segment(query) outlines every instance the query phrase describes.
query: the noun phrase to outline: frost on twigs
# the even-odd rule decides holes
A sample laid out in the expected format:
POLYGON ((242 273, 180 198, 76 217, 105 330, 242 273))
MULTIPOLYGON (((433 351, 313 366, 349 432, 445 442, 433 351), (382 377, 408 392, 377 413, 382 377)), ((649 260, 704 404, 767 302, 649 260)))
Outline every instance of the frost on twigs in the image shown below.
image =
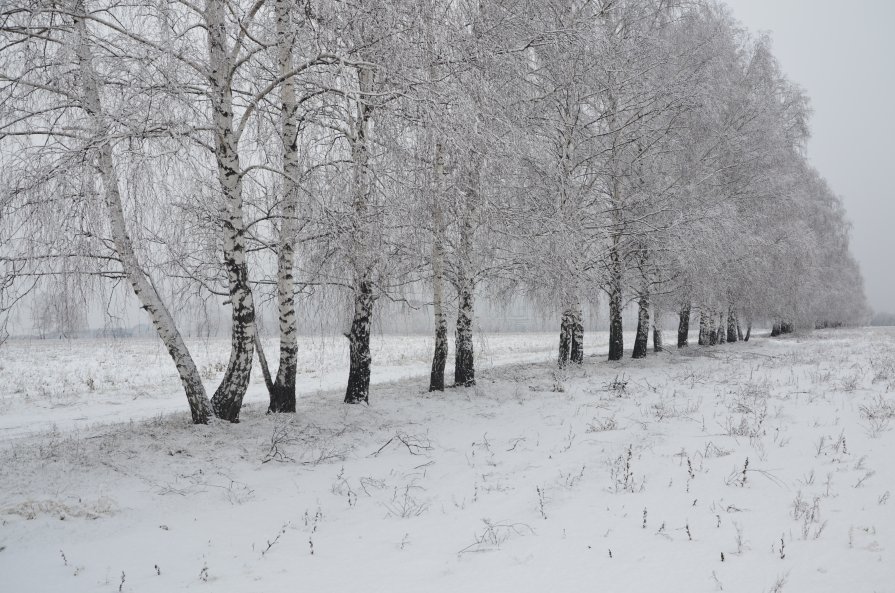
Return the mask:
POLYGON ((890 430, 892 420, 895 419, 895 403, 881 395, 877 395, 874 399, 864 404, 859 407, 860 414, 864 422, 865 429, 871 438, 877 438, 883 433, 890 430))
POLYGON ((646 481, 642 478, 639 488, 635 482, 633 467, 633 446, 629 445, 624 453, 616 457, 610 469, 610 475, 612 482, 614 492, 627 492, 632 493, 638 490, 643 490, 646 481))
POLYGON ((513 537, 517 536, 534 535, 535 531, 528 524, 520 523, 494 522, 489 519, 485 518, 481 520, 485 526, 481 532, 476 533, 471 544, 458 551, 460 555, 471 552, 480 552, 499 549, 503 543, 513 537))
POLYGON ((371 457, 376 457, 384 451, 389 445, 398 444, 403 445, 411 455, 423 455, 433 450, 428 437, 424 436, 408 434, 401 431, 396 431, 394 436, 390 438, 378 449, 369 455, 371 457))
POLYGON ((609 382, 604 385, 604 390, 612 396, 621 398, 628 394, 628 385, 629 381, 625 378, 624 374, 621 375, 617 375, 609 382))
POLYGON ((341 437, 345 436, 350 427, 346 425, 334 428, 326 428, 311 424, 298 427, 292 416, 274 415, 271 433, 264 447, 265 451, 261 459, 262 465, 272 461, 287 463, 293 462, 305 465, 315 465, 343 461, 350 450, 349 446, 340 442, 341 437))

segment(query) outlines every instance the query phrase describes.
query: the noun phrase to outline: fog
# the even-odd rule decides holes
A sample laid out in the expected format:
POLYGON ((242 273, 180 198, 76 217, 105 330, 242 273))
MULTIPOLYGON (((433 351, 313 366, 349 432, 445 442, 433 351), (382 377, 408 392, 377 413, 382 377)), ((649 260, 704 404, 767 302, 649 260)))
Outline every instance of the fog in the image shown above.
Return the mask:
POLYGON ((895 276, 892 272, 892 259, 895 254, 895 234, 891 228, 895 218, 895 196, 892 189, 893 141, 895 137, 892 98, 895 93, 895 36, 890 32, 895 19, 895 4, 888 0, 856 0, 846 3, 829 0, 728 0, 727 4, 739 20, 752 31, 766 30, 773 35, 775 53, 784 71, 807 91, 813 108, 812 137, 808 147, 809 158, 842 197, 853 225, 852 250, 862 267, 868 300, 875 310, 895 311, 895 276))

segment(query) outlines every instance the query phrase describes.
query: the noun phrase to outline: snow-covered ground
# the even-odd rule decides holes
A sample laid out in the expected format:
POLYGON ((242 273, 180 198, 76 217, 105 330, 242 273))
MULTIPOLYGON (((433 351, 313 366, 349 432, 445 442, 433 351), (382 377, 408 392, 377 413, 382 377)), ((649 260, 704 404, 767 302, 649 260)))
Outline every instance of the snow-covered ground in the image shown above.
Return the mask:
MULTIPOLYGON (((550 363, 556 341, 553 335, 490 336, 483 345, 478 387, 426 394, 427 339, 381 338, 374 356, 378 369, 370 407, 341 405, 342 344, 308 344, 297 416, 264 416, 263 386, 255 382, 240 425, 191 426, 164 352, 152 343, 8 343, 2 351, 0 427, 0 592, 345 591, 707 591, 894 591, 895 518, 894 502, 895 330, 844 330, 652 355, 645 361, 604 362, 605 337, 592 335, 585 366, 559 374, 550 363), (48 421, 60 428, 41 432, 48 421)), ((197 354, 212 387, 226 356, 226 343, 211 342, 197 354)))
MULTIPOLYGON (((0 347, 0 441, 16 438, 40 430, 81 428, 100 422, 118 422, 152 417, 186 409, 186 400, 174 366, 161 342, 155 339, 103 340, 12 340, 0 347)), ((299 339, 298 390, 300 394, 344 389, 348 372, 348 341, 343 337, 305 337, 299 339)), ((434 339, 422 336, 373 335, 371 347, 373 357, 372 384, 379 384, 429 376, 434 339)), ((475 342, 478 369, 485 370, 510 363, 545 362, 556 357, 558 334, 534 333, 516 334, 477 334, 475 342)), ((222 378, 228 361, 230 344, 228 339, 188 340, 210 396, 222 378)), ((268 397, 259 366, 255 365, 245 403, 262 405, 268 397)), ((608 332, 588 334, 585 352, 591 354, 608 351, 608 332)), ((276 341, 265 345, 271 364, 277 365, 276 341)), ((447 378, 453 377, 452 359, 448 360, 447 378)), ((624 337, 633 342, 633 333, 624 337)))

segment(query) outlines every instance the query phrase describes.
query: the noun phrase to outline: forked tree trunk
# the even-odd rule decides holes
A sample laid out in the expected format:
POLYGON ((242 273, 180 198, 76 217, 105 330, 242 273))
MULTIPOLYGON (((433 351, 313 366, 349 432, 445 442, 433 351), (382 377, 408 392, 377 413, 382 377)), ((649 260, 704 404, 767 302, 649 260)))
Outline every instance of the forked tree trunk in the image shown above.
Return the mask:
MULTIPOLYGON (((144 272, 127 229, 120 191, 120 184, 109 139, 109 132, 100 98, 100 83, 93 64, 93 55, 89 43, 86 26, 83 18, 75 15, 74 20, 77 39, 76 53, 78 57, 80 78, 83 90, 83 107, 97 136, 95 147, 99 172, 103 187, 104 202, 109 218, 112 241, 126 277, 141 305, 149 315, 153 326, 175 364, 186 395, 193 423, 200 424, 207 423, 212 411, 200 374, 174 320, 154 286, 144 272)), ((80 3, 75 10, 82 11, 86 9, 80 3)))
POLYGON ((434 153, 433 212, 433 238, 432 255, 433 277, 433 304, 435 328, 435 340, 433 357, 431 369, 429 391, 445 391, 445 370, 448 353, 447 318, 444 306, 444 290, 445 286, 444 267, 444 216, 442 206, 442 180, 444 167, 443 162, 442 147, 441 143, 436 143, 434 153))
POLYGON ((608 360, 613 361, 622 360, 624 349, 622 314, 622 276, 620 255, 615 244, 610 249, 610 274, 608 290, 609 310, 609 347, 608 360))
POLYGON ((632 354, 632 358, 636 359, 645 358, 647 353, 650 326, 649 303, 647 297, 641 296, 638 302, 638 322, 635 340, 632 354))
POLYGON ((691 313, 691 305, 688 303, 681 307, 679 315, 679 321, 677 341, 677 348, 683 348, 688 346, 689 329, 691 313))
POLYGON ((370 338, 374 298, 372 283, 368 278, 360 281, 354 300, 354 314, 350 331, 346 336, 349 341, 350 369, 344 402, 348 404, 368 403, 371 368, 370 338))
POLYGON ((583 314, 580 302, 576 300, 576 302, 572 309, 571 326, 571 338, 570 359, 573 364, 583 364, 584 353, 583 340, 583 314))
POLYGON ((727 342, 736 343, 740 337, 737 332, 738 325, 736 312, 734 307, 731 305, 729 309, 727 323, 727 342))
POLYGON ((297 325, 294 293, 295 289, 294 270, 296 220, 298 196, 297 182, 300 174, 298 155, 298 126, 296 120, 297 108, 294 77, 290 75, 293 68, 294 33, 290 25, 290 12, 294 5, 294 0, 277 0, 275 5, 279 70, 283 81, 281 85, 281 120, 280 137, 283 153, 283 172, 282 189, 283 207, 279 233, 278 269, 277 274, 277 296, 280 338, 278 371, 275 379, 269 389, 269 411, 276 413, 294 413, 296 409, 297 341, 297 325))
POLYGON ((206 0, 204 15, 208 42, 211 91, 210 95, 213 120, 217 171, 224 198, 223 241, 224 268, 227 272, 232 325, 231 332, 231 354, 223 379, 211 400, 215 415, 230 422, 238 422, 243 399, 249 383, 255 345, 255 311, 253 297, 249 282, 245 250, 245 224, 243 218, 242 173, 238 151, 238 138, 233 128, 234 124, 231 81, 232 56, 228 46, 228 34, 225 23, 224 6, 214 0, 206 0))

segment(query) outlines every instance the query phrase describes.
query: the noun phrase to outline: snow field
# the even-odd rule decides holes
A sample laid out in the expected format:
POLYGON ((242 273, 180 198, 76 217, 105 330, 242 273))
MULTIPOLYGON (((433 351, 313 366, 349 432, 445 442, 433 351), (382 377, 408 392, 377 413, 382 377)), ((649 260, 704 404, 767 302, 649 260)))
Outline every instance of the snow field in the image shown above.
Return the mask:
MULTIPOLYGON (((186 402, 178 375, 164 346, 158 339, 104 340, 11 340, 0 351, 0 441, 23 436, 37 430, 84 428, 98 422, 120 422, 185 410, 186 402)), ((348 372, 348 341, 343 337, 318 337, 299 338, 297 391, 300 395, 322 390, 343 390, 348 372)), ((374 335, 371 348, 373 357, 372 384, 429 376, 434 340, 429 336, 374 335)), ((476 334, 475 346, 479 371, 513 362, 544 362, 555 359, 558 336, 552 333, 476 334)), ((225 372, 230 348, 229 338, 213 338, 187 341, 210 395, 225 372)), ((253 367, 251 382, 244 402, 261 406, 269 399, 258 364, 253 367)), ((608 332, 596 332, 586 336, 586 353, 604 352, 608 346, 608 332)), ((453 353, 451 349, 446 372, 449 381, 453 376, 453 353)), ((265 345, 275 365, 276 340, 265 345)), ((633 343, 633 332, 624 336, 633 343)))
MULTIPOLYGON (((488 366, 475 387, 428 395, 423 379, 411 378, 374 387, 371 406, 343 406, 339 392, 320 388, 301 395, 297 416, 264 416, 259 389, 239 425, 190 426, 185 413, 7 438, 0 451, 0 566, 3 591, 333 591, 359 587, 366 591, 892 591, 895 519, 890 498, 895 486, 892 452, 895 415, 895 332, 857 329, 667 353, 615 364, 591 355, 582 367, 560 373, 548 362, 488 366)), ((516 355, 548 357, 554 339, 518 336, 516 355), (542 354, 532 345, 545 340, 542 354)), ((133 377, 151 383, 151 367, 131 359, 133 377)), ((72 404, 90 412, 89 396, 72 404)), ((7 407, 18 410, 29 407, 18 400, 7 407)), ((32 417, 48 410, 35 406, 32 417)))

